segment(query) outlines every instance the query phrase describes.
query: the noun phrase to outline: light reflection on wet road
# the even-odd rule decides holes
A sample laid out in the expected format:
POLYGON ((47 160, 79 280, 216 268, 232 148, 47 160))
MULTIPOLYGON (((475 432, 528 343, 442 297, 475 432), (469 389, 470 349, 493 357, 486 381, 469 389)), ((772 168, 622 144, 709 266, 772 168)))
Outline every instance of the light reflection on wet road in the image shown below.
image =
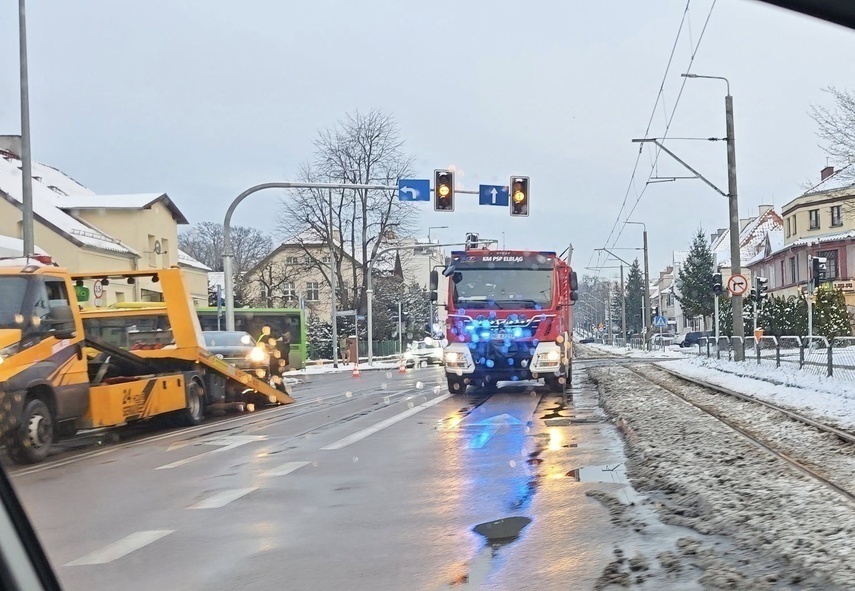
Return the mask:
POLYGON ((585 482, 586 466, 619 465, 623 460, 615 430, 598 419, 594 385, 575 383, 572 403, 564 409, 558 397, 516 384, 491 396, 448 396, 441 370, 425 369, 406 373, 366 372, 357 380, 332 375, 295 390, 295 398, 305 404, 194 431, 138 441, 104 455, 82 455, 76 462, 47 464, 37 471, 21 471, 12 477, 67 589, 398 589, 490 588, 513 589, 591 588, 624 534, 611 526, 606 508, 584 493, 594 487, 614 492, 626 486, 621 481, 585 482), (483 529, 496 522, 520 530, 518 538, 485 537, 483 529), (80 564, 80 559, 89 555, 116 557, 97 564, 80 564))

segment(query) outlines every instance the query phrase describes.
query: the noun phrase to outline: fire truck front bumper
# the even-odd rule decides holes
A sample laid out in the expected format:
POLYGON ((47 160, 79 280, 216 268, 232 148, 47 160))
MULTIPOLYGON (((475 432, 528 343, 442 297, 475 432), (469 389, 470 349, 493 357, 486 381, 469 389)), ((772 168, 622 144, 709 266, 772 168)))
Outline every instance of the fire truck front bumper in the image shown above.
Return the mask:
POLYGON ((554 343, 539 343, 535 346, 531 343, 513 343, 509 346, 500 343, 479 343, 474 346, 466 343, 451 343, 444 351, 446 373, 476 380, 482 378, 489 377, 490 381, 517 380, 533 379, 560 375, 562 370, 561 348, 554 343))

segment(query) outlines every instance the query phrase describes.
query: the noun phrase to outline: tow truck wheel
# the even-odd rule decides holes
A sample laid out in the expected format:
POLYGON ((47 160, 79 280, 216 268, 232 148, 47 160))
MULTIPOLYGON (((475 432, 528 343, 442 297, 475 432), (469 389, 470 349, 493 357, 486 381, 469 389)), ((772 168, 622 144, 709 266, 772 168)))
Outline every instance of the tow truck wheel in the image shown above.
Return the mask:
POLYGON ((559 378, 557 377, 547 377, 544 381, 550 392, 557 393, 564 393, 564 384, 560 383, 559 378))
POLYGON ((191 426, 199 425, 204 419, 205 415, 205 405, 204 401, 205 395, 204 387, 199 377, 193 377, 187 387, 187 406, 183 413, 184 422, 191 426))
POLYGON ((26 405, 22 414, 21 423, 8 446, 9 457, 18 464, 27 464, 38 463, 46 458, 53 442, 54 434, 54 420, 48 407, 41 399, 31 399, 26 405))

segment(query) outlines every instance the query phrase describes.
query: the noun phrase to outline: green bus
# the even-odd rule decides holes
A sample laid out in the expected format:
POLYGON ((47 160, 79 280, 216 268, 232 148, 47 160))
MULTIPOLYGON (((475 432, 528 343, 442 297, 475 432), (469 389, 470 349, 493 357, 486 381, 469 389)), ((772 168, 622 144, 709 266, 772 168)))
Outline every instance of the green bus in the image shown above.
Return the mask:
MULTIPOLYGON (((306 341, 304 313, 301 309, 279 308, 236 308, 235 313, 235 330, 248 332, 256 341, 261 337, 263 328, 269 325, 273 337, 278 338, 289 333, 291 343, 288 361, 288 369, 301 369, 305 367, 306 355, 306 341)), ((203 331, 225 330, 225 311, 221 310, 218 324, 218 311, 216 307, 201 307, 196 310, 203 331)))

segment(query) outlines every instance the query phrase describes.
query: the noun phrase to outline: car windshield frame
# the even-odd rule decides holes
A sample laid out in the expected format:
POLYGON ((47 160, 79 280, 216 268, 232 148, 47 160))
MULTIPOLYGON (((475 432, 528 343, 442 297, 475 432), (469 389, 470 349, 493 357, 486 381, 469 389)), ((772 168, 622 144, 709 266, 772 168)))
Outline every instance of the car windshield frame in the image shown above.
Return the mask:
POLYGON ((539 309, 552 308, 555 290, 555 268, 501 268, 462 267, 455 270, 455 275, 459 275, 459 281, 455 281, 452 292, 452 303, 458 309, 539 309))

